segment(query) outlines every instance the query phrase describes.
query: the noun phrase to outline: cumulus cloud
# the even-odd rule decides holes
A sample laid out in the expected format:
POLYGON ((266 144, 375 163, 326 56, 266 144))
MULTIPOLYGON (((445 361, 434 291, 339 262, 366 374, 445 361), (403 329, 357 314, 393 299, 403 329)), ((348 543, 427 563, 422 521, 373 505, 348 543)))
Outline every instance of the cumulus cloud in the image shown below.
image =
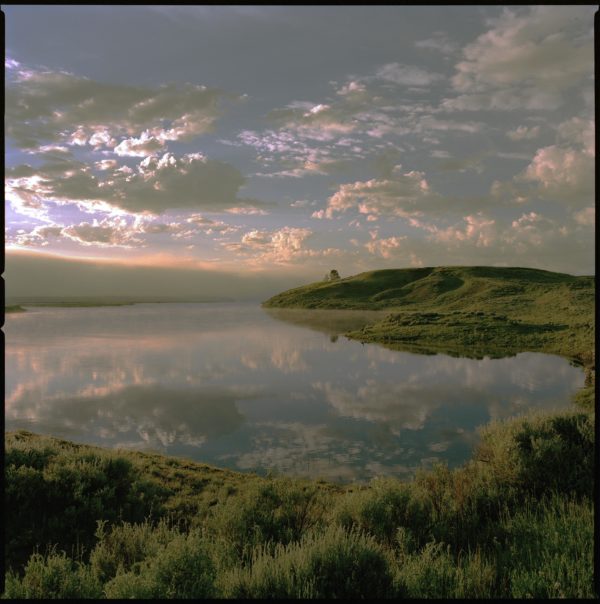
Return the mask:
POLYGON ((456 65, 457 72, 452 79, 453 88, 462 95, 457 98, 448 99, 442 105, 446 110, 511 109, 517 108, 540 109, 553 109, 561 105, 564 100, 563 91, 579 84, 593 72, 593 40, 590 34, 592 14, 587 7, 559 6, 533 6, 524 11, 504 10, 501 16, 490 21, 491 28, 463 49, 463 60, 456 65))
POLYGON ((61 234, 65 237, 85 246, 112 247, 116 246, 123 247, 130 247, 134 244, 142 244, 141 240, 135 237, 125 223, 115 223, 109 220, 99 221, 95 220, 91 223, 85 222, 75 225, 70 225, 63 228, 61 234))
POLYGON ((164 145, 164 140, 161 140, 149 134, 148 131, 144 131, 139 138, 131 138, 125 139, 118 145, 114 148, 114 152, 118 155, 123 156, 129 156, 146 157, 161 149, 164 145))
POLYGON ((106 218, 99 221, 95 220, 66 226, 57 225, 36 227, 28 232, 22 230, 14 235, 7 235, 7 242, 21 246, 32 247, 47 247, 52 239, 60 239, 72 241, 84 246, 111 247, 131 247, 140 245, 144 242, 136 236, 136 230, 128 225, 126 221, 118 218, 106 218))
POLYGON ((262 260, 270 260, 276 262, 288 262, 305 250, 305 242, 312 235, 312 231, 306 228, 284 227, 276 231, 259 230, 255 229, 244 234, 239 243, 228 243, 223 245, 227 250, 246 255, 259 255, 262 260))
POLYGON ((553 145, 538 150, 531 162, 517 180, 532 181, 538 185, 538 193, 565 203, 588 203, 594 198, 594 184, 595 164, 594 159, 588 153, 571 148, 563 148, 553 145))
POLYGON ((120 136, 129 139, 147 130, 147 136, 155 140, 175 140, 188 141, 211 130, 214 122, 221 114, 220 103, 225 99, 240 98, 217 89, 191 84, 180 85, 170 84, 154 88, 103 83, 65 72, 28 70, 18 72, 8 79, 6 87, 6 134, 21 148, 37 148, 44 141, 63 141, 73 145, 114 146, 120 136))
POLYGON ((158 214, 170 209, 200 209, 217 211, 248 206, 255 208, 261 202, 236 197, 239 189, 245 181, 241 173, 231 165, 220 161, 210 160, 199 154, 188 154, 177 157, 170 153, 147 156, 134 170, 125 165, 111 171, 107 165, 102 175, 93 174, 88 166, 74 160, 46 163, 39 168, 23 165, 7 170, 7 196, 22 204, 42 204, 46 201, 61 203, 77 203, 84 207, 97 208, 100 203, 104 209, 118 208, 131 213, 146 212, 158 214))
POLYGON ((314 234, 311 229, 286 226, 272 231, 255 229, 244 234, 239 242, 231 243, 222 243, 223 248, 245 258, 245 262, 251 266, 267 268, 273 265, 285 265, 310 259, 320 259, 335 256, 341 257, 344 253, 337 248, 314 249, 308 246, 308 242, 314 234))
POLYGON ((326 210, 319 214, 314 214, 315 217, 333 218, 334 214, 354 209, 362 214, 403 216, 421 212, 423 204, 428 203, 435 194, 431 192, 423 172, 413 171, 402 173, 401 166, 395 166, 392 179, 373 179, 366 181, 360 181, 341 185, 336 193, 329 198, 326 210))
POLYGON ((474 215, 468 215, 463 218, 463 224, 459 226, 452 226, 445 228, 441 228, 434 225, 428 228, 430 235, 430 239, 452 245, 459 244, 463 242, 468 241, 477 247, 489 247, 494 243, 496 236, 495 220, 485 216, 480 212, 474 215))

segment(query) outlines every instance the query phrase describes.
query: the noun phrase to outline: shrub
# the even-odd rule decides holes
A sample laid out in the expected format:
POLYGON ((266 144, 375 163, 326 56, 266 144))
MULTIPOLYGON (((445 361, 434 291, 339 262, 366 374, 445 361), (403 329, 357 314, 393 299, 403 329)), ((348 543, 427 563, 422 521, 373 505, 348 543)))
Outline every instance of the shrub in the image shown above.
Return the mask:
POLYGON ((78 452, 76 446, 61 449, 59 445, 47 445, 45 440, 37 445, 14 443, 7 451, 5 469, 5 508, 10 510, 10 522, 6 524, 5 556, 11 566, 17 569, 25 563, 38 544, 58 547, 72 554, 90 551, 95 541, 94 533, 97 520, 115 521, 119 520, 142 521, 150 513, 161 515, 162 489, 142 478, 132 462, 111 452, 78 452))
POLYGON ((503 520, 510 537, 505 550, 499 553, 498 562, 509 590, 508 597, 521 598, 593 598, 594 572, 594 513, 593 504, 590 500, 576 501, 564 496, 555 495, 542 501, 530 500, 518 511, 503 520))
POLYGON ((150 598, 155 599, 178 598, 206 598, 214 596, 215 568, 209 555, 207 545, 198 533, 188 535, 176 534, 166 546, 142 562, 134 565, 129 572, 119 572, 105 587, 106 596, 110 598, 150 598))
POLYGON ((234 559, 248 564, 255 546, 279 543, 285 544, 298 539, 308 530, 320 523, 324 513, 324 501, 316 486, 289 479, 279 478, 250 486, 242 494, 229 498, 225 503, 215 507, 212 516, 207 523, 215 535, 221 538, 229 548, 234 559))
POLYGON ((478 549, 473 553, 464 554, 457 559, 451 555, 450 546, 432 540, 421 551, 400 558, 394 581, 396 592, 410 598, 484 598, 490 596, 496 577, 493 564, 485 559, 478 549))
POLYGON ((114 577, 120 572, 128 572, 135 565, 158 554, 174 536, 175 532, 168 528, 166 522, 162 521, 155 527, 148 522, 140 524, 133 524, 125 523, 113 526, 107 531, 105 526, 107 522, 99 521, 96 533, 98 542, 90 555, 90 565, 96 577, 103 583, 114 577))
POLYGON ((418 473, 415 483, 422 488, 431 504, 432 514, 430 534, 433 540, 451 544, 455 552, 483 545, 500 536, 498 521, 500 514, 510 502, 510 493, 502 489, 474 464, 467 464, 462 468, 450 471, 445 465, 437 464, 432 470, 418 473))
POLYGON ((382 598, 391 596, 392 580, 390 562, 384 551, 373 538, 356 531, 347 531, 338 527, 334 527, 321 534, 310 533, 300 541, 286 546, 278 545, 273 553, 259 547, 255 551, 251 568, 231 570, 221 582, 222 593, 225 597, 244 598, 345 598, 349 599, 382 598))
POLYGON ((495 480, 505 488, 510 487, 524 494, 529 493, 539 496, 554 491, 591 497, 593 493, 594 477, 594 414, 586 412, 569 410, 551 415, 538 415, 490 425, 482 430, 482 442, 478 451, 478 457, 487 463, 495 480))
POLYGON ((370 483, 370 488, 346 494, 334 512, 334 520, 345 529, 356 528, 368 533, 384 544, 391 545, 394 541, 398 527, 404 527, 407 531, 406 538, 416 544, 424 542, 428 536, 430 524, 431 508, 430 502, 411 484, 401 482, 391 479, 375 479, 370 483))
POLYGON ((52 553, 45 557, 39 554, 32 555, 27 563, 23 577, 19 578, 14 572, 8 572, 6 579, 5 590, 3 597, 7 599, 27 598, 32 599, 68 599, 99 598, 102 594, 101 586, 89 568, 78 562, 73 561, 63 552, 60 554, 52 553))

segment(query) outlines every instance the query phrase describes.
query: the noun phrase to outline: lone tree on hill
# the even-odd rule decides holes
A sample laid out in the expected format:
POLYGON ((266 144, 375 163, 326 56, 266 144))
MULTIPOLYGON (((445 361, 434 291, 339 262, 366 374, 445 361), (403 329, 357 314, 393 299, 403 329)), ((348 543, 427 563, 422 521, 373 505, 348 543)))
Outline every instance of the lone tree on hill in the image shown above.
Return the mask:
POLYGON ((334 269, 330 271, 328 280, 331 281, 339 280, 340 278, 340 276, 337 270, 334 269))

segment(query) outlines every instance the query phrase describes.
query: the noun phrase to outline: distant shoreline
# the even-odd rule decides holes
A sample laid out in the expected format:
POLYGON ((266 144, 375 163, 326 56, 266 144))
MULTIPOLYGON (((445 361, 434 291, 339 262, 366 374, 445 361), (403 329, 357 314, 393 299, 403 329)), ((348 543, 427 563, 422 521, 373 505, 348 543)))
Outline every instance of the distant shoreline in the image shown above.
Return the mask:
POLYGON ((24 312, 28 310, 23 306, 32 307, 78 308, 94 307, 130 306, 137 304, 202 303, 228 303, 237 301, 232 299, 206 299, 184 300, 169 300, 151 299, 145 300, 141 299, 135 300, 85 300, 79 299, 67 300, 63 299, 59 300, 41 299, 38 298, 21 301, 5 306, 5 313, 24 312))

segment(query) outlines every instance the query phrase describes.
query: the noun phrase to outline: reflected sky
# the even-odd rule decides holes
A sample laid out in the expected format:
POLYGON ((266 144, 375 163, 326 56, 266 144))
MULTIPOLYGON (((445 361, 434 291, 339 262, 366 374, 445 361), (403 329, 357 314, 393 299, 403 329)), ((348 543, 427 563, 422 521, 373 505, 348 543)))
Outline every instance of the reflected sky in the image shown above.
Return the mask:
POLYGON ((417 468, 443 459, 455 467, 470 457, 479 425, 537 408, 549 409, 567 406, 571 394, 584 383, 584 373, 561 357, 525 352, 509 358, 480 360, 394 351, 346 339, 338 330, 357 328, 369 317, 359 311, 343 311, 346 316, 328 322, 321 315, 314 329, 287 322, 253 304, 142 304, 133 306, 88 308, 29 308, 27 312, 6 316, 6 393, 6 430, 24 429, 103 446, 153 450, 244 471, 276 472, 346 481, 364 481, 379 475, 409 476, 417 468))

